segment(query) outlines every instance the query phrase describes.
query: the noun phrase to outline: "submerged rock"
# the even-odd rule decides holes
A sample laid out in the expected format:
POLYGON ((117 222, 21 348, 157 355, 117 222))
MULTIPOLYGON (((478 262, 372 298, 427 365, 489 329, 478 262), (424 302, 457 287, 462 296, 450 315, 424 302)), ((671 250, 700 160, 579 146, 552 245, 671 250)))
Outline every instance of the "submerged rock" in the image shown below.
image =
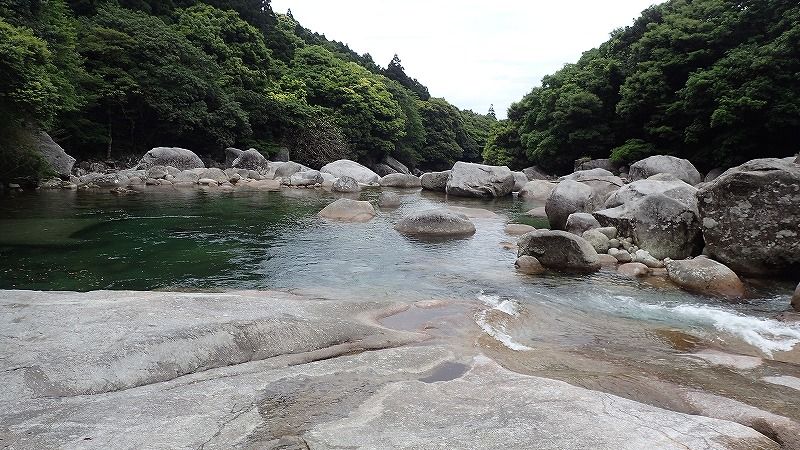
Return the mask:
POLYGON ((753 160, 727 171, 711 183, 701 188, 697 194, 703 235, 708 255, 728 266, 737 273, 754 276, 772 276, 795 275, 800 273, 800 165, 781 159, 769 158, 753 160))
POLYGON ((322 172, 331 174, 339 178, 346 176, 355 179, 358 183, 367 184, 376 183, 380 180, 380 176, 376 173, 368 168, 354 161, 342 159, 325 165, 319 170, 322 172))
POLYGON ((156 147, 147 152, 142 158, 138 165, 138 169, 148 169, 156 165, 165 166, 171 166, 181 170, 200 168, 204 168, 205 166, 201 159, 193 152, 187 149, 180 148, 156 147))
POLYGON ((634 278, 639 278, 647 276, 652 273, 652 269, 646 265, 638 262, 629 262, 620 265, 617 270, 619 274, 626 276, 634 278))
POLYGON ((370 202, 364 201, 359 201, 345 198, 341 198, 328 205, 317 214, 321 217, 342 222, 367 222, 373 219, 376 215, 376 211, 370 202))
POLYGON ((378 199, 378 206, 382 208, 397 208, 402 204, 401 199, 399 195, 393 192, 382 192, 378 199))
POLYGON ((708 258, 701 256, 690 260, 666 260, 667 272, 670 280, 685 290, 706 295, 735 299, 743 297, 745 293, 744 285, 735 273, 725 265, 708 258))
POLYGON ((526 234, 521 237, 518 244, 519 248, 518 256, 534 256, 546 267, 559 270, 580 271, 597 271, 600 267, 598 255, 594 248, 583 238, 564 231, 538 230, 526 234))
POLYGON ((522 273, 530 275, 534 275, 542 273, 546 271, 545 267, 541 264, 537 258, 530 256, 525 255, 518 258, 515 262, 515 266, 518 271, 522 273))
POLYGON ((502 166, 493 166, 463 162, 459 161, 455 163, 450 173, 446 187, 446 192, 450 195, 469 197, 502 197, 511 194, 515 183, 514 176, 508 167, 502 166))
POLYGON ((435 237, 466 236, 470 236, 474 234, 476 230, 472 222, 464 215, 443 209, 414 212, 400 220, 393 228, 403 234, 435 237))
POLYGON ((702 180, 702 176, 692 163, 688 160, 666 155, 656 155, 641 160, 630 165, 629 172, 630 179, 634 181, 648 178, 654 175, 664 173, 668 173, 673 175, 677 178, 693 186, 699 184, 702 180))
POLYGON ((424 173, 420 178, 420 182, 423 189, 441 192, 446 192, 447 183, 450 173, 449 169, 448 171, 424 173))

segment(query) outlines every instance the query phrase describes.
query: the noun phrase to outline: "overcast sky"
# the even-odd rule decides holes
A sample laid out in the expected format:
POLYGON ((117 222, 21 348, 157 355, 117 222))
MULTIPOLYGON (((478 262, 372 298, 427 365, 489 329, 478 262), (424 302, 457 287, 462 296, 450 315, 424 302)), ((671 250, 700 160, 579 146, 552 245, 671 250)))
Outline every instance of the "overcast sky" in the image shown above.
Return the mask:
POLYGON ((641 11, 659 0, 493 0, 405 0, 399 1, 351 0, 271 0, 273 10, 281 14, 291 7, 293 16, 304 26, 333 40, 345 42, 358 53, 370 53, 378 64, 385 67, 394 54, 398 54, 407 73, 427 86, 433 96, 443 97, 460 108, 485 113, 493 103, 498 117, 504 117, 507 107, 540 83, 542 77, 579 58, 581 53, 604 42, 613 29, 631 24, 641 11))

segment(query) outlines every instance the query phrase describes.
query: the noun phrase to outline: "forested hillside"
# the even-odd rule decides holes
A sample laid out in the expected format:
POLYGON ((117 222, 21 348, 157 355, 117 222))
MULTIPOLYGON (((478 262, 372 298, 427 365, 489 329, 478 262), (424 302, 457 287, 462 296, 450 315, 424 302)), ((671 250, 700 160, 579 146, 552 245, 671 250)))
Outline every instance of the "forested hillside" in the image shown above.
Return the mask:
POLYGON ((34 152, 27 150, 24 130, 32 124, 49 132, 71 155, 79 158, 115 158, 141 154, 153 146, 181 146, 218 159, 226 146, 253 147, 270 156, 282 146, 289 146, 293 160, 316 165, 341 157, 369 163, 390 155, 414 167, 446 168, 459 159, 478 160, 495 117, 460 110, 442 99, 431 98, 425 85, 406 74, 397 56, 383 69, 368 54, 360 55, 345 45, 303 28, 291 15, 274 14, 267 0, 0 0, 0 173, 0 180, 44 170, 34 152))
POLYGON ((690 159, 701 169, 734 165, 758 157, 795 155, 800 149, 800 5, 796 0, 672 0, 645 10, 632 26, 614 31, 610 39, 598 48, 587 51, 578 61, 543 79, 541 84, 509 109, 508 119, 497 123, 484 153, 485 160, 519 167, 535 164, 549 170, 563 172, 572 170, 574 160, 584 157, 612 159, 623 164, 654 154, 669 154, 690 159))

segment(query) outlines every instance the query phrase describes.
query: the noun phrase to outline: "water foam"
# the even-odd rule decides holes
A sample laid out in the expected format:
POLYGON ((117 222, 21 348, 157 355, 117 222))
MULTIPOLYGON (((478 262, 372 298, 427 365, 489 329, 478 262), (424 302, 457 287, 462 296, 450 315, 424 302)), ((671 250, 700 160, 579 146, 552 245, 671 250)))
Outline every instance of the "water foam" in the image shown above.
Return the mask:
POLYGON ((665 316, 673 319, 678 318, 682 324, 688 322, 712 327, 719 331, 728 333, 759 349, 767 357, 772 358, 775 351, 791 351, 800 341, 800 325, 783 323, 773 319, 754 317, 726 309, 704 305, 692 305, 684 304, 672 306, 644 304, 637 302, 631 297, 619 296, 617 298, 624 301, 630 306, 636 303, 639 308, 658 312, 661 320, 665 316))
MULTIPOLYGON (((531 348, 517 342, 507 333, 503 324, 494 325, 490 323, 487 317, 488 310, 483 310, 476 314, 475 319, 476 323, 490 336, 501 343, 508 348, 515 351, 522 351, 531 350, 531 348)), ((519 310, 517 303, 511 300, 503 299, 496 295, 489 295, 482 291, 478 296, 479 300, 493 310, 499 311, 509 316, 514 317, 518 316, 519 310)))
POLYGON ((498 296, 485 294, 482 290, 478 297, 481 302, 494 309, 515 317, 520 313, 517 305, 513 300, 503 300, 498 296))

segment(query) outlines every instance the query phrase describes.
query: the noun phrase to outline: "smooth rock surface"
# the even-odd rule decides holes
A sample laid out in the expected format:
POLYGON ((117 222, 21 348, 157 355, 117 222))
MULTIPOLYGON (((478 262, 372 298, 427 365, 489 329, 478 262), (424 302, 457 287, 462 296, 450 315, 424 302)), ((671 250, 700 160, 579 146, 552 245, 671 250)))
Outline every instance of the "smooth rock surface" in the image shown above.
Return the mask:
POLYGON ((355 193, 360 192, 361 188, 356 180, 348 176, 342 176, 335 180, 332 185, 331 189, 333 192, 348 193, 355 193))
POLYGON ((697 194, 702 230, 708 255, 726 265, 739 274, 755 276, 791 276, 800 273, 800 166, 782 159, 769 158, 750 161, 740 166, 730 169, 708 185, 701 188, 697 194))
POLYGON ((522 236, 519 240, 519 247, 518 256, 534 256, 546 267, 559 270, 578 271, 597 271, 600 267, 597 251, 586 241, 580 237, 564 231, 536 230, 522 236))
POLYGON ((565 227, 566 231, 579 236, 582 236, 585 231, 600 227, 600 223, 598 221, 592 214, 586 213, 573 213, 568 216, 565 227))
POLYGON ((378 202, 378 206, 387 209, 396 208, 400 207, 402 203, 401 198, 399 195, 393 192, 383 192, 379 195, 378 202))
POLYGON ((373 219, 376 215, 376 211, 370 202, 364 201, 360 201, 344 198, 342 198, 335 201, 324 208, 317 214, 321 217, 342 222, 367 222, 373 219))
POLYGON ((673 175, 677 178, 693 186, 699 184, 702 180, 702 176, 692 163, 688 160, 666 155, 656 155, 644 159, 631 164, 629 170, 629 178, 634 181, 648 178, 654 175, 662 173, 668 173, 673 175))
POLYGON ((515 182, 512 192, 518 192, 522 190, 522 189, 529 181, 526 175, 522 172, 512 172, 515 182))
POLYGON ((250 170, 254 170, 260 173, 266 173, 269 169, 269 163, 265 157, 257 150, 252 148, 243 152, 231 162, 231 167, 241 169, 250 170))
POLYGON ((519 191, 518 197, 526 201, 546 202, 548 197, 558 184, 556 183, 544 180, 533 180, 525 184, 519 191))
POLYGON ((536 166, 532 166, 521 170, 526 176, 529 180, 549 180, 551 177, 543 171, 536 166))
POLYGON ((464 215, 443 209, 436 209, 416 212, 406 216, 399 221, 394 227, 401 234, 435 237, 455 237, 470 236, 474 234, 476 230, 474 224, 464 215))
POLYGON ((420 178, 420 182, 423 189, 440 192, 446 192, 447 183, 450 173, 449 169, 448 171, 424 173, 420 178))
POLYGON ((629 262, 620 265, 617 270, 621 275, 627 276, 633 278, 639 278, 647 276, 651 274, 652 269, 642 263, 636 262, 629 262))
POLYGON ((359 183, 366 184, 376 183, 380 180, 380 176, 368 168, 354 161, 341 159, 327 164, 320 169, 320 172, 329 173, 339 178, 346 176, 353 178, 359 183))
POLYGON ((515 183, 514 176, 508 167, 502 166, 493 166, 463 162, 459 161, 455 163, 449 175, 445 191, 450 195, 485 198, 502 197, 511 194, 515 183))
POLYGON ((180 148, 160 147, 156 147, 147 152, 142 158, 138 165, 138 169, 147 169, 156 165, 165 166, 171 166, 181 170, 200 168, 204 168, 205 166, 201 159, 191 150, 180 148))
POLYGON ((698 189, 676 178, 670 179, 660 179, 648 178, 650 179, 639 180, 625 185, 611 195, 605 202, 605 208, 612 208, 638 200, 648 195, 655 194, 661 194, 679 201, 694 210, 698 209, 696 196, 698 189))
POLYGON ((532 256, 526 256, 528 255, 517 258, 515 262, 515 267, 519 273, 523 273, 529 275, 534 275, 544 273, 546 269, 539 261, 538 259, 532 256))
POLYGON ((508 224, 504 229, 505 233, 514 236, 519 236, 536 230, 536 228, 532 226, 524 224, 508 224))
POLYGON ((669 278, 676 284, 689 291, 706 295, 735 299, 743 297, 745 293, 745 287, 736 274, 725 265, 705 257, 699 257, 689 260, 665 260, 669 278))
POLYGON ((383 187, 414 188, 421 187, 421 183, 419 178, 413 175, 398 173, 393 173, 383 177, 379 180, 379 184, 383 187))
POLYGON ((30 135, 33 147, 42 157, 48 164, 55 173, 62 177, 70 177, 72 169, 76 160, 65 152, 64 149, 53 140, 48 133, 40 130, 30 131, 30 135))

